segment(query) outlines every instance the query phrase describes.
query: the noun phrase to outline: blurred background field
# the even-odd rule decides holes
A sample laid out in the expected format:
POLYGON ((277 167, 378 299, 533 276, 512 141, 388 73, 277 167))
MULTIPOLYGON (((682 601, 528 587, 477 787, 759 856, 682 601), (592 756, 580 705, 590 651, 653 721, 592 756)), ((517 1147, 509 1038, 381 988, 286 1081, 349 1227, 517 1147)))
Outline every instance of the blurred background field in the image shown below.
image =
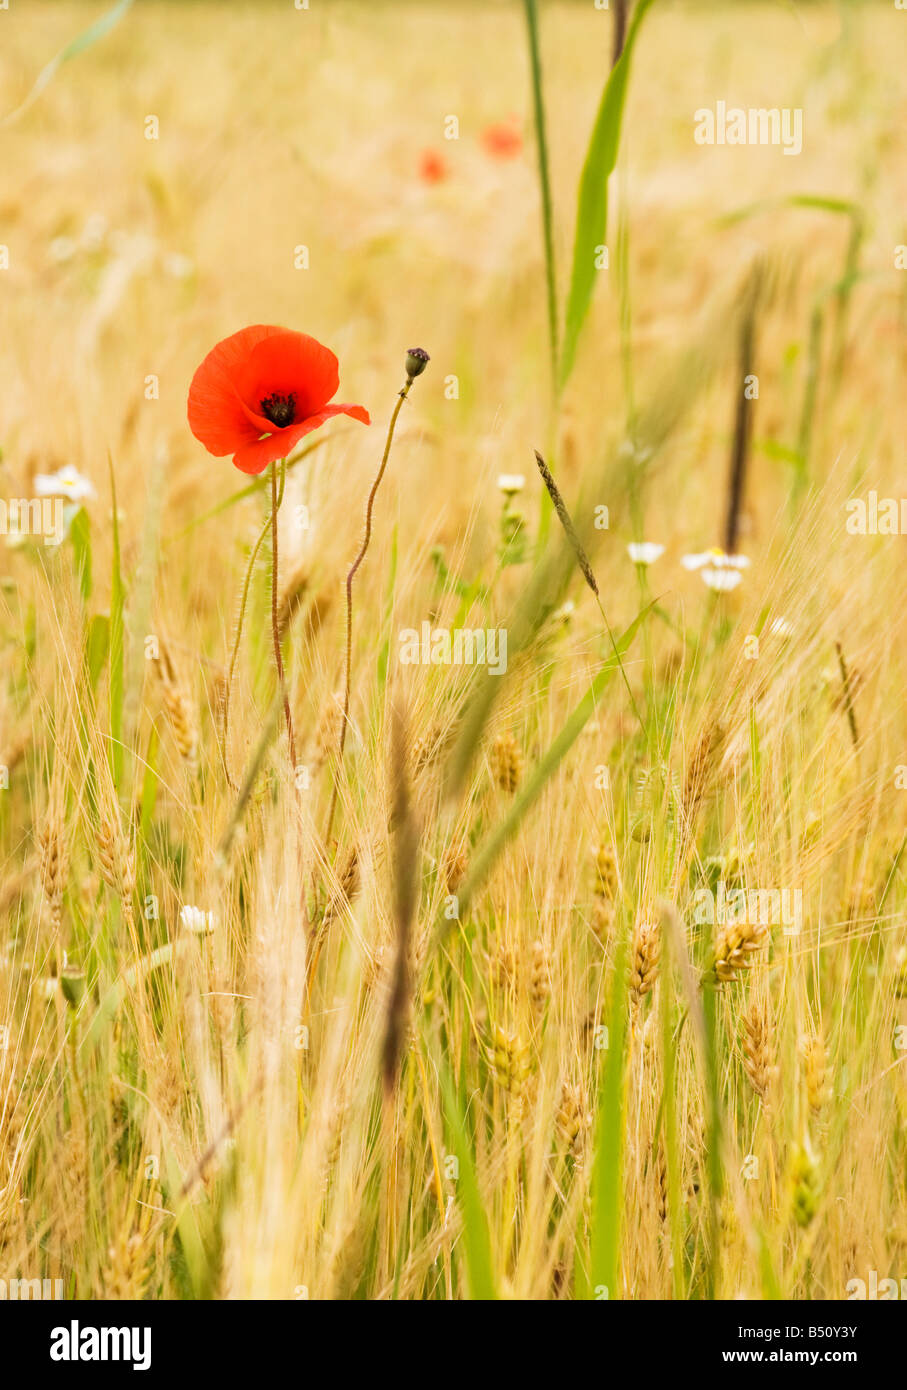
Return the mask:
MULTIPOLYGON (((610 1297, 844 1297, 848 1279, 906 1274, 904 994, 906 989, 903 536, 849 536, 846 500, 904 490, 907 275, 895 262, 907 234, 907 16, 884 4, 654 4, 635 47, 603 269, 562 401, 551 401, 540 202, 524 9, 515 3, 135 3, 99 42, 65 62, 20 115, 43 66, 103 11, 95 5, 15 0, 0 15, 0 246, 0 493, 31 497, 35 476, 73 465, 94 489, 63 547, 0 546, 0 909, 0 1277, 63 1277, 72 1296, 247 1297, 574 1297, 608 1278, 610 1297), (364 403, 372 428, 332 421, 290 477, 281 544, 285 656, 307 790, 295 798, 279 731, 246 808, 225 778, 215 733, 244 569, 267 508, 262 491, 204 518, 250 481, 201 449, 185 423, 189 379, 214 342, 252 322, 311 332, 340 357, 340 400, 364 403), (544 451, 582 529, 606 505, 611 525, 588 541, 604 608, 618 633, 657 595, 625 659, 645 735, 617 678, 457 924, 437 931, 437 916, 611 652, 580 574, 547 591, 475 746, 456 735, 473 672, 398 666, 398 631, 425 621, 505 627, 560 542, 533 461, 544 451), (778 932, 706 997, 704 1070, 666 941, 669 901, 703 979, 719 946, 689 916, 693 893, 720 878, 749 887, 802 886, 806 921, 797 939, 778 932), (388 711, 393 697, 406 705, 407 775, 421 842, 402 1070, 389 1100, 380 1076, 395 957, 388 711), (343 677, 343 586, 409 346, 432 354, 404 410, 357 594, 352 722, 335 844, 323 842, 343 677), (755 357, 759 386, 737 544, 751 562, 733 593, 714 595, 681 557, 724 544, 744 286, 761 266, 755 357), (696 145, 693 112, 720 99, 744 107, 802 107, 804 151, 696 145), (619 1069, 604 1067, 595 1040, 627 1004, 619 1069), (497 478, 525 474, 516 549, 497 478), (619 1129, 622 1159, 612 1210, 602 1142, 619 1129), (625 546, 646 539, 666 548, 651 570, 634 568, 625 546), (443 798, 444 767, 471 754, 457 801, 443 798), (116 688, 119 614, 124 625, 122 716, 111 728, 116 688), (179 925, 186 905, 215 913, 210 935, 179 925)), ((613 14, 576 1, 539 7, 558 288, 562 303, 572 254, 577 182, 611 57, 613 14)), ((233 695, 230 765, 247 768, 273 700, 266 563, 259 566, 233 695)))

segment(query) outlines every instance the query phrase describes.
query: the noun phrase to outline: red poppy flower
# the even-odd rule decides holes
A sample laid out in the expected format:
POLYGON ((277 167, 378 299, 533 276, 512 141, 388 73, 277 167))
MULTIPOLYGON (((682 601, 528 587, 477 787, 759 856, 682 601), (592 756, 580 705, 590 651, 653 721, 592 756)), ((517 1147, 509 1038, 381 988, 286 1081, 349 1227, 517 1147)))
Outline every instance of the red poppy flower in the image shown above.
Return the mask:
POLYGON ((260 474, 270 463, 287 456, 301 438, 334 416, 344 414, 369 425, 370 415, 360 404, 327 404, 339 387, 338 361, 333 352, 308 335, 278 327, 255 324, 224 339, 213 348, 193 376, 188 399, 188 421, 193 434, 216 457, 232 453, 235 467, 248 474, 260 474))
POLYGON ((501 123, 488 126, 482 133, 482 142, 488 154, 499 159, 512 159, 519 155, 522 149, 523 141, 519 130, 512 124, 501 123))
POLYGON ((432 149, 425 149, 420 158, 419 173, 422 180, 428 183, 435 183, 443 181, 447 176, 447 165, 442 155, 432 149))

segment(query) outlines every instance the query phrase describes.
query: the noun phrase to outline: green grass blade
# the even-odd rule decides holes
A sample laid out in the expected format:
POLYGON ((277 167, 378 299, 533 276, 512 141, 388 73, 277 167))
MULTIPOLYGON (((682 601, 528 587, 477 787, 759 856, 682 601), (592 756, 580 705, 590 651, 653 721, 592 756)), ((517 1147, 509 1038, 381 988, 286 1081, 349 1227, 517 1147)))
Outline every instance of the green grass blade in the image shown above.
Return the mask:
POLYGON ((78 1045, 89 1053, 97 1048, 116 1016, 118 1011, 138 982, 148 977, 153 971, 171 963, 175 956, 188 949, 191 943, 184 935, 177 943, 166 942, 124 971, 121 977, 111 983, 101 997, 96 1010, 78 1045))
POLYGON ((75 566, 82 600, 87 603, 92 593, 92 555, 90 522, 87 511, 81 505, 73 515, 69 528, 68 536, 73 548, 75 566))
POLYGON ((463 1241, 470 1296, 473 1300, 493 1300, 497 1298, 488 1222, 482 1203, 469 1137, 453 1083, 445 1068, 441 1075, 445 1119, 454 1154, 458 1160, 459 1171, 457 1190, 464 1224, 463 1241))
POLYGON ((639 0, 630 23, 623 52, 609 75, 593 128, 579 185, 572 272, 566 311, 563 344, 560 362, 560 387, 565 385, 573 368, 579 336, 591 302, 596 275, 596 248, 606 243, 608 212, 608 180, 616 164, 631 59, 637 36, 644 17, 654 0, 639 0))
POLYGON ((116 4, 60 50, 41 71, 23 102, 0 121, 0 127, 12 122, 27 111, 47 87, 63 63, 79 55, 105 36, 119 21, 130 7, 134 0, 119 0, 116 4))
POLYGON ((849 200, 821 195, 799 194, 792 194, 766 198, 731 211, 718 219, 718 225, 731 225, 773 211, 783 206, 826 212, 839 215, 854 216, 859 210, 857 205, 849 200))
POLYGON ((110 639, 110 623, 106 614, 95 614, 88 622, 85 645, 86 653, 86 662, 91 690, 95 691, 102 671, 108 659, 110 639))
POLYGON ((611 980, 611 1003, 607 1049, 603 1063, 599 1096, 592 1178, 592 1207, 590 1241, 590 1295, 594 1300, 614 1297, 618 1287, 621 1218, 623 1203, 624 1095, 625 1091, 628 1005, 627 998, 627 939, 622 935, 615 957, 611 980))
POLYGON ((552 380, 556 390, 558 377, 558 314, 553 229, 553 214, 542 78, 537 0, 524 0, 529 42, 533 95, 533 103, 542 211, 542 225, 544 246, 549 334, 552 380))

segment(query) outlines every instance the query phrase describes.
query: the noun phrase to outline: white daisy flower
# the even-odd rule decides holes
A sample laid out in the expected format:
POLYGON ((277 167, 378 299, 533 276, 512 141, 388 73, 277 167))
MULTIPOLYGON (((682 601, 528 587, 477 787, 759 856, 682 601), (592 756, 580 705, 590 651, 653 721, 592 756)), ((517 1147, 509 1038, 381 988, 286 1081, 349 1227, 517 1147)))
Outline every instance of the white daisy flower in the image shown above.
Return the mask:
POLYGON ((184 905, 180 911, 180 922, 184 929, 192 933, 200 936, 212 933, 214 929, 214 919, 213 912, 204 910, 196 906, 190 905, 184 905))
POLYGON ((634 542, 627 545, 627 552, 632 562, 639 565, 648 566, 654 563, 664 553, 665 547, 657 543, 649 542, 634 542))
POLYGON ((39 497, 50 496, 65 496, 76 502, 96 496, 94 487, 89 480, 83 477, 73 465, 66 465, 54 474, 36 474, 34 480, 34 490, 39 497))
POLYGON ((497 480, 497 487, 505 496, 510 497, 523 490, 525 486, 525 478, 523 475, 511 474, 500 474, 497 480))
POLYGON ((748 557, 741 555, 728 556, 721 548, 713 548, 706 551, 683 556, 681 562, 684 568, 690 571, 702 570, 706 565, 713 569, 725 569, 740 570, 750 566, 750 561, 748 557))
POLYGON ((705 568, 700 571, 701 577, 706 586, 715 591, 725 592, 735 589, 741 582, 742 576, 738 570, 705 568))

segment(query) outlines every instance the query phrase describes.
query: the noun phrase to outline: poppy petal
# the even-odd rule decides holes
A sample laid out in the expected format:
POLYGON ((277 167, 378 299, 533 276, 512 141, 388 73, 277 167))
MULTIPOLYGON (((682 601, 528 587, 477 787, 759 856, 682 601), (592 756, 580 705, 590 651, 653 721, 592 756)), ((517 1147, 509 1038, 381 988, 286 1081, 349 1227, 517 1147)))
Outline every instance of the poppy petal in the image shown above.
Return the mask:
POLYGON ((210 351, 193 376, 188 398, 188 418, 191 432, 215 457, 232 453, 241 442, 256 437, 255 427, 248 419, 234 385, 234 379, 256 346, 273 336, 286 334, 287 330, 265 325, 252 325, 222 340, 210 351))
POLYGON ((235 388, 247 408, 256 415, 260 410, 262 400, 275 393, 295 397, 296 415, 299 420, 307 419, 321 409, 337 391, 339 384, 339 364, 334 352, 306 334, 282 330, 262 340, 255 345, 234 377, 235 388))
POLYGON ((257 438, 242 445, 234 454, 233 463, 243 473, 255 475, 260 474, 271 463, 288 456, 300 439, 333 417, 345 414, 365 424, 371 424, 369 413, 364 407, 353 404, 325 405, 321 410, 306 419, 261 438, 257 438))

